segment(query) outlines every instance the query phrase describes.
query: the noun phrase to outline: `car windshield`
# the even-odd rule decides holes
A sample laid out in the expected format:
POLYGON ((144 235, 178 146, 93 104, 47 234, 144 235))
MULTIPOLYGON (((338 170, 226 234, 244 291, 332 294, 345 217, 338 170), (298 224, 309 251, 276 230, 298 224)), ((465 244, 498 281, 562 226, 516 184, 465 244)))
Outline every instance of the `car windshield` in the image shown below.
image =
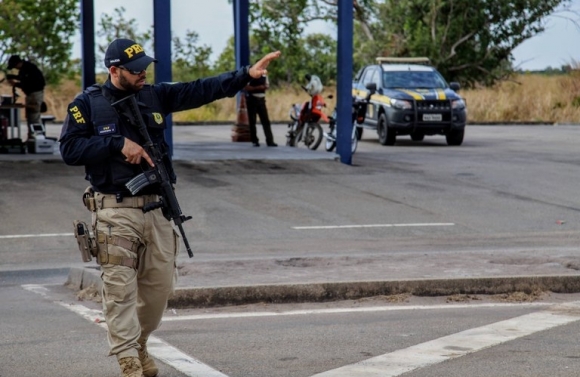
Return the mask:
POLYGON ((439 89, 443 89, 447 87, 447 84, 440 74, 434 71, 384 71, 383 76, 384 88, 412 88, 439 89))

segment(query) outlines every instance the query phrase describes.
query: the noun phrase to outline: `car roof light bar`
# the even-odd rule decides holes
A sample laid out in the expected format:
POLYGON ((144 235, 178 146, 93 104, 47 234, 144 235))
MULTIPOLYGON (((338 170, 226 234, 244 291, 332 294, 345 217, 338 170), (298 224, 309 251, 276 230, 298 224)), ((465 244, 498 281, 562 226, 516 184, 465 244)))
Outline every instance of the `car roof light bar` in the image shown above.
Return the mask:
POLYGON ((400 64, 404 63, 419 64, 423 64, 430 65, 430 59, 426 57, 377 57, 376 60, 379 64, 385 63, 386 64, 400 64))

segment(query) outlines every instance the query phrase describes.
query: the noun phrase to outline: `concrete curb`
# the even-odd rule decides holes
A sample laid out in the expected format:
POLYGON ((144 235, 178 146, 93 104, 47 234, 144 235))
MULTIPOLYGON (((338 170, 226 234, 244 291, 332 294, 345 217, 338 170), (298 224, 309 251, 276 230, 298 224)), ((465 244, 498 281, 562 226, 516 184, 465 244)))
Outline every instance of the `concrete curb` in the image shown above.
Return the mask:
POLYGON ((77 290, 81 290, 93 286, 97 288, 100 291, 102 287, 102 281, 100 277, 100 272, 97 266, 93 267, 75 268, 70 268, 68 277, 65 285, 72 289, 77 290))
MULTIPOLYGON (((276 303, 326 302, 384 295, 407 294, 417 296, 444 296, 458 294, 502 294, 518 292, 550 291, 556 293, 580 293, 580 275, 563 275, 559 276, 547 275, 543 276, 490 277, 455 279, 420 279, 393 281, 375 281, 329 282, 294 284, 212 287, 178 288, 169 300, 168 306, 172 308, 210 307, 249 304, 262 302, 276 303)), ((102 285, 99 271, 95 268, 72 268, 66 285, 78 290, 93 286, 100 290, 102 285)))

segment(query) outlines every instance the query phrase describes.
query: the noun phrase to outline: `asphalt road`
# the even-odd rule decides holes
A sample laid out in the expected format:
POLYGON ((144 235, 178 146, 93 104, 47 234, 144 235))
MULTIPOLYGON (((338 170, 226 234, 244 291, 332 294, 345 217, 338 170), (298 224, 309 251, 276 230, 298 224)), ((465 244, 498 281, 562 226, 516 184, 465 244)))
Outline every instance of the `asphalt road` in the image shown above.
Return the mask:
MULTIPOLYGON (((229 146, 229 127, 209 126, 205 127, 176 127, 176 153, 184 157, 175 164, 178 177, 177 192, 183 212, 194 217, 184 227, 197 257, 190 260, 183 252, 180 258, 184 266, 214 261, 281 260, 284 264, 327 263, 326 258, 396 257, 404 253, 415 253, 429 265, 435 266, 431 258, 484 253, 490 261, 476 275, 481 276, 497 273, 505 265, 520 265, 534 274, 539 265, 549 273, 574 273, 577 268, 575 250, 579 240, 580 208, 576 199, 578 162, 575 138, 580 129, 574 126, 469 127, 462 147, 447 147, 443 137, 426 138, 423 143, 402 139, 393 147, 381 147, 374 136, 366 132, 351 167, 334 161, 332 155, 322 150, 315 151, 302 160, 286 154, 294 148, 253 148, 248 144, 220 150, 229 160, 203 160, 204 151, 216 150, 215 144, 229 146)), ((82 206, 80 198, 85 186, 83 167, 66 167, 57 157, 17 161, 4 160, 0 154, 0 213, 5 220, 0 223, 2 269, 59 268, 65 265, 81 265, 75 254, 76 243, 72 237, 58 235, 71 233, 73 219, 90 220, 90 215, 82 206), (52 237, 31 237, 43 234, 57 234, 52 237), (26 238, 5 238, 11 235, 30 236, 26 238)), ((406 277, 436 277, 441 274, 435 270, 417 275, 414 265, 402 265, 406 277)), ((284 125, 275 127, 277 141, 282 145, 284 125)), ((207 284, 215 284, 211 277, 217 271, 209 271, 207 284)), ((259 275, 261 265, 257 263, 255 273, 259 275)), ((260 282, 271 283, 264 275, 260 282)), ((220 276, 227 283, 227 273, 220 276)))
MULTIPOLYGON (((201 285, 267 283, 373 277, 454 277, 495 275, 504 271, 534 274, 577 274, 580 208, 575 195, 580 179, 576 142, 578 126, 469 126, 462 147, 447 147, 443 137, 426 138, 423 143, 402 139, 393 147, 381 147, 374 136, 366 132, 350 167, 339 163, 321 149, 310 156, 293 160, 284 147, 228 150, 234 158, 202 160, 197 153, 218 148, 229 140, 229 126, 176 128, 178 195, 184 213, 194 216, 184 227, 197 255, 190 260, 183 252, 179 260, 184 282, 201 285), (485 256, 485 262, 461 267, 457 263, 471 256, 485 256)), ((398 302, 358 302, 278 306, 261 305, 238 308, 167 311, 168 320, 155 335, 164 342, 156 354, 184 352, 180 362, 162 364, 163 376, 212 375, 176 370, 177 366, 197 364, 189 356, 227 376, 309 376, 367 359, 368 372, 345 372, 354 377, 370 377, 374 358, 454 335, 444 362, 428 363, 405 374, 412 376, 576 376, 578 368, 578 313, 576 306, 551 308, 545 305, 500 306, 492 298, 462 301, 467 307, 448 307, 447 298, 417 301, 411 297, 398 302), (380 306, 418 305, 416 310, 324 312, 320 309, 380 306), (288 312, 306 308, 317 313, 252 317, 257 311, 288 312), (488 332, 500 333, 508 341, 479 348, 488 332), (454 337, 473 328, 480 333, 461 341, 454 337), (505 334, 491 325, 510 321, 505 334), (204 314, 210 317, 187 317, 204 314)), ((82 266, 72 236, 72 220, 90 218, 79 198, 85 187, 82 167, 68 167, 54 158, 15 158, 0 155, 0 302, 0 376, 73 375, 113 376, 118 373, 113 359, 107 359, 104 331, 78 314, 81 307, 96 310, 87 319, 97 318, 99 304, 76 300, 75 293, 63 287, 67 268, 82 266), (80 364, 70 368, 71 359, 80 364)), ((564 304, 579 301, 576 295, 552 295, 535 302, 564 304)), ((282 145, 284 126, 275 126, 277 142, 282 145)), ((405 354, 414 361, 422 356, 416 348, 405 354)), ((387 375, 383 364, 378 375, 387 375)))
MULTIPOLYGON (((287 377, 319 377, 432 376, 554 376, 575 377, 579 366, 577 334, 580 329, 579 295, 560 295, 550 294, 534 302, 513 303, 498 297, 423 298, 401 297, 398 301, 382 298, 321 304, 263 305, 206 309, 168 310, 161 327, 150 340, 149 352, 157 359, 162 377, 287 377)), ((105 329, 95 321, 102 318, 99 304, 91 301, 79 301, 63 284, 44 284, 42 275, 34 279, 38 284, 12 284, 4 278, 0 292, 1 305, 0 375, 29 377, 41 375, 76 376, 118 376, 118 371, 114 358, 107 358, 105 329)))

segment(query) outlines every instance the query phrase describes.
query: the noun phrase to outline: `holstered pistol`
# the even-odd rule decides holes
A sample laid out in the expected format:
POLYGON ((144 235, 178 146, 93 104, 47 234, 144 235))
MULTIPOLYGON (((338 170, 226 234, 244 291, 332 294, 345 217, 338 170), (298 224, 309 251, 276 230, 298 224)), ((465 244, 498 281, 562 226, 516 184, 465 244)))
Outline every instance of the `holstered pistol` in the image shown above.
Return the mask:
POLYGON ((91 237, 90 232, 85 222, 77 220, 73 221, 74 230, 74 234, 77 241, 83 262, 90 262, 92 258, 97 256, 97 251, 95 239, 94 237, 91 237))

